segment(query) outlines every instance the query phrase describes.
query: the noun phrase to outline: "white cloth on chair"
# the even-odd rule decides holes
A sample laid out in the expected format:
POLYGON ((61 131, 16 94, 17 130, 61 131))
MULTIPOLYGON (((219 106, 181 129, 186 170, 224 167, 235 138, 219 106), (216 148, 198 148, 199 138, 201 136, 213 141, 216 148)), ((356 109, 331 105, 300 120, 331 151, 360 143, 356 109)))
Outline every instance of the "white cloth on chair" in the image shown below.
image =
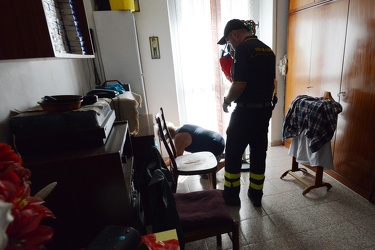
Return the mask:
POLYGON ((295 157, 297 162, 303 165, 311 166, 312 167, 321 166, 327 169, 333 169, 333 159, 332 155, 331 142, 329 141, 324 144, 320 147, 318 151, 312 152, 310 147, 311 143, 311 139, 307 138, 304 134, 304 130, 300 135, 293 137, 293 139, 288 152, 289 155, 295 157))

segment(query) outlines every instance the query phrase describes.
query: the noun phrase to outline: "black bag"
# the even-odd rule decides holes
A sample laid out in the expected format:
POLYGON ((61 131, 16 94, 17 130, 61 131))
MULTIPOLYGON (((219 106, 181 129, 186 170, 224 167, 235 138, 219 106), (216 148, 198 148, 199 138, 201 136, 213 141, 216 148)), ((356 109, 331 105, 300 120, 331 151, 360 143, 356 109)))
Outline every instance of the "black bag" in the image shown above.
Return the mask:
POLYGON ((148 154, 145 160, 145 162, 140 174, 139 184, 141 190, 147 187, 151 179, 153 174, 156 169, 160 169, 164 174, 169 184, 172 191, 172 192, 176 192, 177 187, 176 183, 175 183, 171 173, 167 167, 163 159, 158 150, 155 146, 151 146, 148 154))
POLYGON ((144 210, 146 223, 151 223, 153 233, 174 229, 176 230, 179 242, 180 248, 184 250, 184 235, 179 220, 176 204, 173 195, 177 187, 172 177, 171 173, 167 167, 158 150, 155 146, 152 146, 149 154, 146 159, 144 168, 142 170, 141 176, 139 180, 142 200, 144 208, 149 207, 151 211, 144 210))

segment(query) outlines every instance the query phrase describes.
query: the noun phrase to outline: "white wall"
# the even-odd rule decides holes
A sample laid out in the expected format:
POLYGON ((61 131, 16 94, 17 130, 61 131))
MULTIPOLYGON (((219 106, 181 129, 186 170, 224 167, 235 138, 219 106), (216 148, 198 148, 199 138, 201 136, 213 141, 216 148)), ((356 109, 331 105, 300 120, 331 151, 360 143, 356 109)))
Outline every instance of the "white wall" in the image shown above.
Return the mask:
MULTIPOLYGON (((12 110, 25 110, 37 105, 37 103, 44 95, 75 94, 83 95, 95 85, 94 78, 92 72, 92 59, 64 59, 48 58, 46 59, 31 59, 9 60, 0 60, 0 98, 1 102, 0 109, 0 142, 12 143, 12 138, 9 123, 12 110)), ((88 3, 88 10, 91 10, 91 2, 88 3)))
MULTIPOLYGON (((288 0, 261 0, 260 3, 259 39, 271 47, 276 55, 276 64, 286 53, 287 32, 288 22, 288 0)), ((272 116, 269 129, 269 140, 272 145, 282 145, 282 127, 284 116, 284 99, 285 85, 283 77, 276 68, 276 78, 277 84, 276 88, 279 101, 274 110, 272 116)))
POLYGON ((90 62, 85 59, 33 59, 35 60, 26 59, 24 60, 14 60, 0 61, 0 98, 1 102, 0 109, 0 142, 11 143, 11 136, 9 124, 10 111, 15 109, 24 110, 37 105, 37 103, 44 95, 73 94, 83 94, 87 91, 90 79, 84 73, 90 62))
POLYGON ((136 25, 138 30, 138 37, 146 91, 146 96, 148 103, 148 109, 150 113, 155 115, 162 106, 169 120, 175 124, 179 124, 179 113, 177 99, 177 94, 172 52, 171 37, 168 16, 167 0, 148 0, 146 1, 140 1, 140 12, 135 12, 136 25), (152 35, 159 37, 160 59, 151 59, 149 39, 152 35))
MULTIPOLYGON (((287 41, 288 19, 288 6, 289 0, 274 0, 273 13, 274 18, 273 41, 274 39, 273 49, 276 55, 276 64, 287 52, 287 41)), ((270 126, 270 139, 271 145, 282 145, 282 127, 285 115, 284 113, 285 101, 285 82, 284 78, 278 70, 276 70, 277 91, 277 95, 279 100, 273 112, 271 125, 270 126)))

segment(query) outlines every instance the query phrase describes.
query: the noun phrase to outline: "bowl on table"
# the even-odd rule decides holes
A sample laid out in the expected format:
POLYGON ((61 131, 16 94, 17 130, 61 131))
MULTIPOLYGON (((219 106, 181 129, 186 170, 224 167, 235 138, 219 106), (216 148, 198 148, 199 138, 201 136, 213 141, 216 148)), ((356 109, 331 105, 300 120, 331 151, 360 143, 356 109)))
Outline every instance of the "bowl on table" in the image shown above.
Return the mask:
POLYGON ((52 96, 46 96, 42 98, 43 99, 37 103, 42 107, 43 111, 52 112, 64 112, 79 109, 81 106, 83 100, 83 96, 79 95, 56 95, 52 96))

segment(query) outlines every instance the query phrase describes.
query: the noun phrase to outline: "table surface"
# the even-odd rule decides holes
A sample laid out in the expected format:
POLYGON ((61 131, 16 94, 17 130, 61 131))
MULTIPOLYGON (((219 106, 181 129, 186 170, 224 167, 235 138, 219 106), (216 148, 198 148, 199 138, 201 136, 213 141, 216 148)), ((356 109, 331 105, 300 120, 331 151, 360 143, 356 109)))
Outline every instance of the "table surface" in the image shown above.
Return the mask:
POLYGON ((139 132, 134 136, 137 137, 150 136, 154 136, 154 129, 153 118, 154 120, 153 114, 140 114, 138 118, 139 120, 139 132))

